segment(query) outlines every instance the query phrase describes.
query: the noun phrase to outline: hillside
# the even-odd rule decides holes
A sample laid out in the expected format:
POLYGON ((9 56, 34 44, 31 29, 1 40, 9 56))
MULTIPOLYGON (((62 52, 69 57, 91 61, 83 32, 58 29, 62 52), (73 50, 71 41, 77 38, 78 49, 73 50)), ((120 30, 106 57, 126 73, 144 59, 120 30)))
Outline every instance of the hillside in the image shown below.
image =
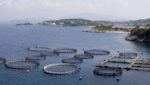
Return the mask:
MULTIPOLYGON (((95 21, 84 19, 80 19, 74 18, 76 19, 67 19, 53 20, 49 20, 41 22, 40 22, 36 25, 42 25, 46 26, 44 25, 53 26, 95 26, 104 25, 109 26, 116 25, 125 26, 123 25, 130 26, 145 26, 149 24, 150 24, 150 18, 148 19, 144 19, 129 21, 120 22, 110 21, 102 21, 98 20, 100 21, 95 21)), ((23 23, 25 24, 20 23, 22 24, 15 24, 18 26, 27 25, 31 25, 33 24, 27 23, 23 23)))
POLYGON ((62 19, 60 20, 56 20, 44 21, 37 24, 40 25, 46 25, 59 26, 94 26, 98 24, 90 20, 82 19, 62 19))
POLYGON ((146 43, 150 43, 150 27, 148 28, 137 28, 139 27, 132 29, 130 34, 126 37, 126 40, 133 41, 143 42, 146 43))
POLYGON ((145 26, 149 24, 150 24, 150 18, 146 19, 143 19, 131 21, 125 22, 127 23, 131 23, 135 25, 136 26, 145 26))

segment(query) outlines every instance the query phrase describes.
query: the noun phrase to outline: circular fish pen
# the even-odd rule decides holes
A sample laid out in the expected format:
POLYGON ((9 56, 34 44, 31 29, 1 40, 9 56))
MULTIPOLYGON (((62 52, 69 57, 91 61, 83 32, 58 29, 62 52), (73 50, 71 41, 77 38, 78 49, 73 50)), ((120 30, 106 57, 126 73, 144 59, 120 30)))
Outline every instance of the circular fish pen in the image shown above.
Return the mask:
POLYGON ((9 68, 16 69, 31 69, 39 66, 40 64, 40 63, 36 61, 26 60, 12 60, 14 61, 10 61, 6 62, 5 66, 9 68))
POLYGON ((78 54, 74 55, 74 58, 81 59, 90 59, 94 58, 94 56, 89 54, 78 54))
POLYGON ((42 56, 59 56, 59 53, 53 52, 43 52, 39 54, 42 56))
POLYGON ((27 49, 30 51, 44 52, 51 51, 51 48, 47 47, 43 47, 38 46, 29 48, 27 49))
POLYGON ((2 58, 0 58, 0 64, 2 64, 6 62, 6 59, 2 58))
POLYGON ((63 63, 63 64, 50 64, 50 65, 44 66, 43 70, 45 73, 48 73, 48 74, 54 74, 54 75, 66 75, 66 74, 72 74, 78 72, 80 70, 80 67, 76 65, 73 64, 63 63), (67 70, 64 70, 65 68, 67 68, 67 70), (69 70, 68 68, 70 68, 69 70), (72 69, 70 70, 70 69, 72 69))
POLYGON ((27 55, 26 60, 42 60, 46 59, 46 56, 37 55, 31 55, 33 56, 28 56, 27 55))
POLYGON ((122 74, 122 70, 121 69, 113 68, 108 67, 110 68, 104 67, 96 67, 93 71, 93 73, 97 75, 108 76, 118 76, 122 74))
POLYGON ((76 53, 78 51, 76 49, 70 48, 57 48, 53 50, 53 52, 58 53, 76 53))
POLYGON ((110 51, 97 49, 92 49, 90 50, 85 50, 84 52, 85 54, 98 55, 109 55, 110 53, 110 51))
POLYGON ((61 62, 65 63, 78 64, 83 62, 83 59, 71 58, 66 58, 61 60, 63 61, 61 62))
POLYGON ((123 52, 119 53, 119 56, 124 56, 133 58, 137 57, 138 54, 133 52, 123 52))

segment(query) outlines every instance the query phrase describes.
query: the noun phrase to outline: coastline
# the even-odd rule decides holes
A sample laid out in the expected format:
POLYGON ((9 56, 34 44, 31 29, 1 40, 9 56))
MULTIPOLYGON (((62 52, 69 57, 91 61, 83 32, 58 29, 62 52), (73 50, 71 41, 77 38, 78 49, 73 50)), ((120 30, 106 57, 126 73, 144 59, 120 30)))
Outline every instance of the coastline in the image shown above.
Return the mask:
POLYGON ((91 28, 89 29, 85 29, 81 31, 83 32, 96 33, 129 33, 131 32, 119 31, 112 30, 110 31, 99 31, 91 28))
POLYGON ((124 38, 128 41, 138 42, 143 43, 150 43, 150 40, 148 39, 143 38, 139 38, 139 37, 135 35, 129 35, 131 34, 128 35, 124 38))

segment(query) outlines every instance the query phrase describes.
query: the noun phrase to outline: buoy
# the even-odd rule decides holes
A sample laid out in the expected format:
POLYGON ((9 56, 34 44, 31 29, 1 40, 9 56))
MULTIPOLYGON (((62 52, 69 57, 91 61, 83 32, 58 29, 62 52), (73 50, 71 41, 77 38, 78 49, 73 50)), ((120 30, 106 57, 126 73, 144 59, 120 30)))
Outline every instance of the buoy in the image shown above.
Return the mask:
POLYGON ((28 69, 27 68, 26 73, 29 73, 31 71, 28 69))
POLYGON ((79 76, 79 80, 82 80, 82 76, 79 76))
POLYGON ((119 82, 120 80, 120 78, 115 79, 119 82))

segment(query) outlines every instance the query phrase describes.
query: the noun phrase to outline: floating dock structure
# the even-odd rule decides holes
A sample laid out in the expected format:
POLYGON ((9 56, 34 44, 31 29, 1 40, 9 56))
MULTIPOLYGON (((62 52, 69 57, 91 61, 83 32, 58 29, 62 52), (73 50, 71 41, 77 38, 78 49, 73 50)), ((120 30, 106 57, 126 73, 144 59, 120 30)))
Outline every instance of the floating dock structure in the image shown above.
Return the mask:
POLYGON ((130 52, 130 56, 125 55, 125 54, 118 56, 113 56, 109 59, 103 61, 101 64, 95 66, 100 67, 116 68, 129 70, 133 70, 146 71, 150 71, 150 59, 148 58, 141 58, 136 56, 138 55, 134 54, 133 56, 130 52), (110 62, 112 65, 109 65, 110 62), (127 64, 126 65, 126 66, 123 65, 127 64), (116 64, 118 65, 113 65, 116 64), (120 64, 122 65, 119 65, 120 64))

